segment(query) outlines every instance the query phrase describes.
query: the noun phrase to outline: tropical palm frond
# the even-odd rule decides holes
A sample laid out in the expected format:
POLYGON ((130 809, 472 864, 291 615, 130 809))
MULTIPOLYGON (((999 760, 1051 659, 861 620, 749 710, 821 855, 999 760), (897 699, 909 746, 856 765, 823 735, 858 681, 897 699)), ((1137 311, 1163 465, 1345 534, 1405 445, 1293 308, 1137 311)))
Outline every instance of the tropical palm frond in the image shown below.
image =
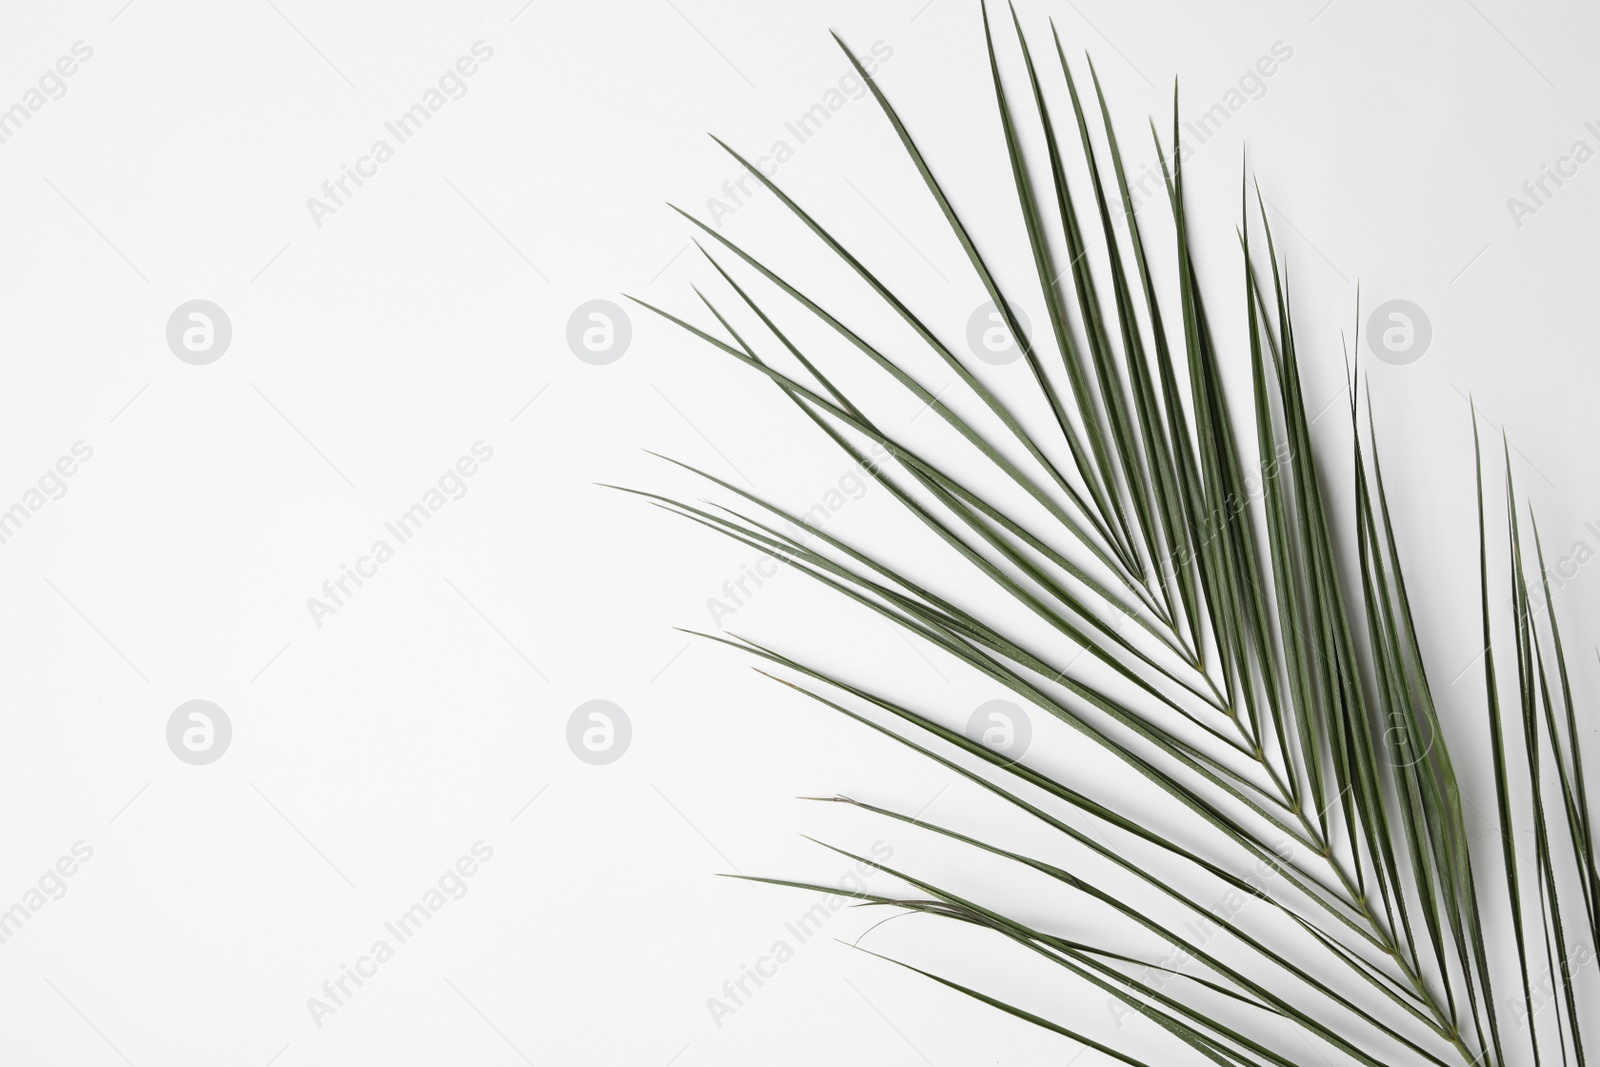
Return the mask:
MULTIPOLYGON (((1481 452, 1477 463, 1483 657, 1492 779, 1456 762, 1447 736, 1469 728, 1435 702, 1403 573, 1368 405, 1363 426, 1360 378, 1350 379, 1353 501, 1345 507, 1323 477, 1305 401, 1286 274, 1260 197, 1241 184, 1239 306, 1248 352, 1223 353, 1199 282, 1187 213, 1176 92, 1169 144, 1151 127, 1171 215, 1175 283, 1164 300, 1109 110, 1091 64, 1086 101, 1052 25, 1050 55, 1038 65, 1013 11, 1029 91, 1020 103, 1006 93, 986 10, 985 41, 1013 195, 1050 325, 1046 345, 1030 340, 975 237, 876 79, 845 49, 1019 350, 1038 410, 1024 418, 865 261, 758 168, 726 148, 918 341, 893 357, 746 249, 694 218, 728 301, 699 294, 715 327, 644 305, 768 380, 966 568, 1052 635, 1042 643, 962 606, 960 597, 754 493, 683 463, 734 500, 702 508, 649 492, 643 497, 779 561, 953 659, 1102 748, 1163 798, 1173 825, 1150 821, 946 724, 946 715, 870 689, 747 638, 703 634, 761 660, 774 678, 990 794, 1018 816, 1068 840, 1166 903, 1152 913, 1085 874, 912 814, 841 797, 831 799, 1046 877, 1167 950, 1160 958, 1118 950, 1106 933, 1043 928, 922 874, 843 853, 909 887, 904 894, 847 892, 861 902, 966 923, 1033 953, 1214 1064, 1294 1065, 1307 1046, 1283 1038, 1294 1028, 1326 1059, 1365 1064, 1583 1064, 1587 1006, 1578 971, 1600 954, 1600 881, 1581 741, 1589 726, 1576 704, 1536 526, 1530 560, 1507 462, 1505 544, 1489 535, 1481 452), (833 380, 779 322, 795 313, 828 332, 945 422, 972 455, 947 463, 893 432, 833 380), (1298 931, 1292 941, 1207 909, 1196 885, 1241 896, 1298 931), (946 402, 907 368, 930 355, 960 382, 970 404, 946 402), (1249 361, 1249 402, 1226 395, 1223 360, 1249 361), (1496 623, 1490 574, 1510 575, 1512 618, 1496 623), (1089 185, 1070 177, 1065 151, 1074 131, 1089 185), (1045 84, 1059 77, 1070 110, 1051 111, 1045 84), (1158 870, 1123 855, 1132 844, 1161 856, 1158 870), (1024 128, 1043 136, 1043 161, 1023 151, 1024 128), (1340 557, 1340 531, 1355 540, 1354 568, 1340 557), (1193 935, 1196 915, 1218 931, 1215 939, 1193 935), (1178 825, 1205 827, 1192 842, 1178 825), (992 474, 970 476, 975 456, 992 474)), ((1128 1049, 939 974, 914 972, 1131 1065, 1128 1049)), ((837 888, 795 880, 755 880, 837 894, 837 888)))

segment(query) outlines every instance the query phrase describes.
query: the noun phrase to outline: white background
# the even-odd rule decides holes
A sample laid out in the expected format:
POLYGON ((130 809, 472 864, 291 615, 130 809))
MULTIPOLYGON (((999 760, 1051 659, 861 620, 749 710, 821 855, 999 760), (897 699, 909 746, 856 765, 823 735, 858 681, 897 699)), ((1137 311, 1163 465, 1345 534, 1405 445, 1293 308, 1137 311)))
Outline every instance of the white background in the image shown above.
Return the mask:
MULTIPOLYGON (((80 840, 95 852, 0 951, 0 1062, 161 1065, 483 1064, 1064 1063, 1078 1049, 842 946, 876 917, 844 912, 719 1027, 706 1006, 813 901, 712 876, 729 870, 834 881, 849 865, 796 833, 918 857, 916 835, 790 798, 838 791, 982 829, 977 799, 943 773, 749 671, 744 657, 672 630, 711 627, 706 603, 754 554, 594 482, 701 495, 697 483, 642 453, 654 448, 805 509, 845 473, 845 461, 770 385, 641 311, 623 359, 592 367, 568 351, 565 323, 580 302, 632 293, 706 324, 690 282, 726 296, 666 200, 699 217, 739 169, 704 134, 761 152, 847 72, 830 27, 860 52, 884 41, 883 84, 993 257, 1029 273, 972 2, 888 0, 783 5, 667 0, 580 4, 105 1, 3 6, 0 108, 17 101, 78 40, 94 55, 0 150, 6 245, 0 260, 0 507, 10 507, 79 439, 94 456, 0 551, 2 908, 80 840), (337 613, 315 625, 305 603, 481 439, 494 459, 337 613), (320 228, 305 205, 480 39, 494 51, 455 99, 320 228), (306 1004, 479 839, 494 858, 339 1011, 315 1025, 306 1004), (580 763, 563 740, 571 710, 594 697, 622 705, 635 730, 630 751, 606 768, 580 763), (163 336, 171 310, 194 297, 216 301, 232 319, 232 347, 209 367, 180 363, 163 336), (167 716, 195 697, 225 708, 235 737, 219 763, 192 768, 166 748, 167 716)), ((1470 750, 1480 719, 1475 575, 1468 392, 1513 440, 1513 467, 1555 557, 1599 540, 1600 482, 1592 462, 1600 163, 1591 163, 1518 228, 1505 202, 1600 120, 1594 13, 1577 4, 1027 0, 1020 12, 1041 51, 1053 16, 1069 56, 1092 52, 1133 160, 1150 160, 1143 116, 1167 117, 1174 74, 1189 118, 1211 105, 1280 40, 1293 56, 1190 162, 1203 268, 1236 332, 1238 164, 1247 143, 1292 270, 1311 410, 1338 400, 1356 305, 1403 297, 1427 309, 1435 341, 1418 364, 1368 366, 1396 515, 1437 690, 1470 750)), ((870 99, 852 100, 782 168, 780 179, 954 337, 983 294, 870 99)), ((861 662, 959 719, 991 693, 787 574, 723 624, 835 666, 861 662)), ((961 937, 910 919, 864 941, 1112 1033, 1099 999, 965 966, 961 937)), ((815 241, 761 193, 722 224, 777 263, 819 265, 815 241)), ((1593 693, 1600 582, 1584 567, 1556 594, 1583 691, 1593 693)), ((898 521, 880 489, 838 519, 856 531, 898 521)), ((917 405, 885 390, 885 427, 906 429, 917 405)), ((847 312, 866 298, 836 274, 825 292, 847 312)), ((1342 402, 1316 428, 1342 443, 1342 402)))

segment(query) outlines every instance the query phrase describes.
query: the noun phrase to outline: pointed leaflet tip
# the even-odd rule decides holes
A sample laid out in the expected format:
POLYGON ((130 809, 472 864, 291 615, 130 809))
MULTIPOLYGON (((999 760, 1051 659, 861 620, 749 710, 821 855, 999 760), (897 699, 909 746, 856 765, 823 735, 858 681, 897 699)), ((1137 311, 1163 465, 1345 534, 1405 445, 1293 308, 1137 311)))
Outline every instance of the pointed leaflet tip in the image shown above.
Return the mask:
POLYGON ((870 82, 872 76, 867 73, 856 56, 838 33, 830 29, 830 34, 846 55, 852 66, 860 75, 870 82))
POLYGON ((1023 53, 1025 60, 1029 62, 1029 68, 1031 71, 1031 60, 1027 60, 1029 55, 1026 37, 1021 26, 1020 20, 1014 2, 1007 0, 1008 6, 1014 29, 1023 53))
POLYGON ((622 297, 670 321, 680 321, 673 316, 661 309, 641 299, 623 292, 622 297))

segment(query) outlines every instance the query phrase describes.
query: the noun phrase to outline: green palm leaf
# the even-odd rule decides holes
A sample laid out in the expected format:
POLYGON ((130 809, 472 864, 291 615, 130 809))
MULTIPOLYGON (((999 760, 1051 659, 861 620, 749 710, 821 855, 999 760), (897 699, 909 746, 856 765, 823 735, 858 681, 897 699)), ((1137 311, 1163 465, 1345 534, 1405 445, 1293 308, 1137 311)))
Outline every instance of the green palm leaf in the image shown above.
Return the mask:
MULTIPOLYGON (((773 678, 983 791, 1165 903, 1126 900, 1094 874, 885 807, 837 796, 834 800, 1035 876, 1113 917, 1119 929, 1055 928, 950 888, 938 873, 903 870, 843 852, 901 884, 904 892, 848 893, 862 904, 963 923, 1057 967, 1067 988, 1095 991, 1199 1061, 1228 1065, 1332 1064, 1584 1064, 1584 1031, 1594 1011, 1578 981, 1581 964, 1600 955, 1600 880, 1581 743, 1584 730, 1556 617, 1533 609, 1535 587, 1551 598, 1536 526, 1529 560, 1507 464, 1505 558, 1494 562, 1478 453, 1482 661, 1493 774, 1482 780, 1453 759, 1449 734, 1469 727, 1434 701, 1397 546, 1370 413, 1351 378, 1352 504, 1340 507, 1321 474, 1303 395, 1287 278, 1264 213, 1241 184, 1241 291, 1248 352, 1220 350, 1192 252, 1175 97, 1171 143, 1155 145, 1167 188, 1175 258, 1167 307, 1098 77, 1090 112, 1052 26, 1056 71, 1039 68, 1013 10, 1029 92, 1007 94, 987 12, 982 25, 1011 196, 1050 324, 1046 346, 1025 337, 996 271, 881 85, 844 49, 1020 350, 1039 413, 1013 410, 915 308, 916 293, 892 291, 852 248, 754 166, 748 170, 918 341, 901 355, 873 343, 750 252, 698 222, 730 262, 705 252, 732 301, 700 294, 713 325, 643 304, 771 383, 964 567, 1049 630, 1042 644, 909 573, 903 563, 817 528, 765 497, 683 464, 729 500, 699 508, 660 494, 630 491, 809 576, 851 609, 875 614, 1102 748, 1166 800, 1170 818, 1152 821, 946 725, 951 708, 920 708, 745 637, 701 635, 762 661, 773 678), (868 398, 843 391, 781 323, 797 315, 820 325, 947 423, 971 455, 945 460, 886 431, 868 398), (987 414, 970 420, 917 380, 909 361, 932 355, 987 414), (1214 891, 1261 903, 1259 916, 1216 916, 1204 903, 1214 891), (1499 567, 1510 575, 1512 617, 1496 623, 1488 583, 1499 567), (1492 808, 1499 847, 1475 850, 1468 815, 1492 808), (1249 396, 1228 396, 1223 365, 1248 360, 1249 396), (1063 151, 1073 132, 1090 181, 1074 189, 1063 151), (1164 956, 1116 948, 1124 934, 1165 945, 1164 956), (1353 532, 1355 567, 1343 566, 1335 532, 1353 532), (1022 133, 1043 132, 1044 159, 1029 158, 1022 133), (1137 847, 1161 857, 1153 870, 1123 854, 1137 847), (1502 692, 1501 663, 1515 663, 1515 685, 1502 692), (1215 937, 1195 937, 1195 920, 1215 926, 1215 937), (974 457, 1000 480, 970 474, 974 457), (1049 106, 1063 89, 1071 112, 1049 106)), ((1070 1007, 1038 1012, 929 969, 912 972, 1124 1063, 1141 1064, 1124 1036, 1098 1036, 1070 1007)), ((838 892, 802 879, 754 878, 775 886, 838 892)))

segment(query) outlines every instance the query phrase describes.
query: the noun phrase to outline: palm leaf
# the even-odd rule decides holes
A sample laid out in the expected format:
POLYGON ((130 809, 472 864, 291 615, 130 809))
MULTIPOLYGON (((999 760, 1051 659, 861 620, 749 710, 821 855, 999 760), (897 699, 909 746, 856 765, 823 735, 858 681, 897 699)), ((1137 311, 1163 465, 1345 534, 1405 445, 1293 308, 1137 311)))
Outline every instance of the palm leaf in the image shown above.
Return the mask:
MULTIPOLYGON (((1169 197, 1175 311, 1158 297, 1158 273, 1102 88, 1091 66, 1092 111, 1052 25, 1059 84, 1036 60, 1013 10, 1028 92, 1008 94, 986 9, 982 25, 1009 191, 1050 324, 1047 345, 1025 338, 998 273, 884 89, 839 41, 968 262, 972 277, 1016 338, 1040 413, 1014 410, 916 308, 917 294, 892 290, 870 268, 871 250, 853 249, 759 169, 745 164, 786 210, 917 339, 902 352, 874 343, 751 252, 696 222, 733 263, 705 253, 732 302, 698 292, 712 323, 644 305, 768 381, 986 587, 1048 628, 1045 642, 911 573, 902 561, 812 526, 777 502, 682 463, 731 501, 698 507, 659 493, 629 491, 808 576, 852 609, 875 615, 1097 745, 1165 799, 1166 820, 1134 816, 1039 763, 1010 758, 947 724, 956 708, 922 707, 743 636, 700 635, 763 662, 767 675, 976 788, 1085 855, 1083 870, 864 800, 832 799, 1045 880, 1115 919, 1088 929, 1029 920, 946 885, 947 879, 842 853, 900 883, 905 892, 847 893, 862 904, 963 923, 1057 967, 1064 987, 1099 993, 1199 1062, 1235 1065, 1302 1064, 1307 1046, 1329 1064, 1583 1064, 1586 1005, 1578 965, 1600 954, 1600 880, 1576 703, 1537 533, 1528 559, 1507 460, 1505 557, 1513 617, 1496 625, 1482 455, 1477 451, 1483 668, 1492 775, 1458 764, 1450 743, 1464 716, 1435 702, 1397 546, 1369 403, 1363 428, 1360 376, 1350 378, 1353 474, 1346 506, 1324 481, 1307 414, 1286 271, 1261 202, 1241 183, 1241 292, 1249 351, 1233 355, 1219 348, 1191 241, 1175 95, 1171 141, 1154 145, 1169 197), (884 429, 880 399, 847 393, 783 323, 794 317, 820 326, 944 420, 970 454, 947 460, 884 429), (923 385, 911 367, 932 356, 988 415, 975 422, 923 385), (1257 914, 1217 916, 1205 904, 1218 891, 1260 903, 1257 914), (1248 362, 1249 395, 1228 396, 1224 365, 1248 362), (1094 871, 1144 887, 1163 907, 1127 899, 1094 871), (1064 150, 1074 134, 1089 184, 1075 189, 1064 150), (1116 947, 1128 935, 1165 946, 1165 956, 1116 947), (1474 854, 1480 815, 1501 844, 1474 854), (1023 148, 1027 129, 1043 133, 1042 161, 1023 148), (1338 531, 1353 533, 1354 567, 1340 557, 1338 531), (1503 692, 1496 663, 1515 663, 1514 686, 1503 692), (1533 564, 1548 613, 1533 610, 1533 564), (1129 858, 1133 849, 1154 850, 1154 869, 1129 858), (1216 938, 1194 936, 1195 919, 1214 925, 1216 938), (973 457, 1002 480, 971 475, 973 457)), ((1068 1012, 1039 1012, 934 970, 902 963, 917 975, 1126 1064, 1141 1064, 1145 1038, 1096 1037, 1068 1012)), ((754 878, 773 886, 836 893, 806 879, 754 878)))

